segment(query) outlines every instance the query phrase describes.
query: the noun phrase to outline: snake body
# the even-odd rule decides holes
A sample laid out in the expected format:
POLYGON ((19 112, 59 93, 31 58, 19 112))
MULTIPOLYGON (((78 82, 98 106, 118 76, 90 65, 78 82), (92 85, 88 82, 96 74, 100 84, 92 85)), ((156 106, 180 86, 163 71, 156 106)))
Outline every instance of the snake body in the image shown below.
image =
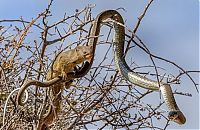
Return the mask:
POLYGON ((22 98, 23 94, 28 87, 32 85, 34 85, 42 87, 49 87, 55 84, 56 83, 58 83, 62 81, 62 78, 61 77, 57 77, 53 79, 48 81, 43 82, 36 80, 29 80, 23 84, 23 85, 20 89, 17 96, 17 100, 16 101, 17 105, 23 106, 27 102, 28 98, 25 99, 25 101, 22 101, 22 98))
MULTIPOLYGON (((121 26, 125 24, 124 23, 122 16, 115 10, 107 10, 102 12, 97 16, 93 22, 91 31, 90 32, 90 37, 88 42, 93 48, 93 54, 91 59, 90 62, 86 62, 82 69, 79 71, 75 73, 69 73, 68 75, 69 77, 78 78, 82 77, 87 74, 91 67, 93 63, 96 46, 98 40, 98 36, 100 32, 100 25, 104 20, 109 19, 111 19, 115 21, 117 21, 113 23, 115 32, 114 37, 114 42, 113 46, 114 56, 115 63, 117 68, 123 77, 124 77, 129 81, 135 85, 139 86, 143 88, 155 91, 161 91, 162 94, 166 104, 170 112, 169 113, 168 118, 173 121, 179 124, 183 124, 187 121, 185 117, 178 107, 174 98, 170 85, 162 82, 158 82, 147 78, 140 75, 132 71, 127 64, 124 58, 124 51, 125 31, 124 26, 121 26)), ((18 102, 18 104, 22 104, 25 102, 18 102)), ((45 83, 40 86, 42 86, 46 87, 45 83)), ((57 79, 58 81, 61 79, 57 79)))
MULTIPOLYGON (((155 91, 161 91, 162 94, 166 104, 170 112, 169 113, 168 118, 173 121, 179 124, 183 124, 187 121, 185 117, 178 107, 174 98, 170 85, 162 82, 158 82, 147 78, 140 75, 132 71, 127 64, 124 58, 124 47, 125 35, 125 31, 124 26, 123 28, 124 22, 122 16, 115 10, 107 10, 102 12, 97 16, 93 22, 92 28, 90 34, 90 38, 88 42, 88 44, 93 46, 93 52, 94 54, 95 52, 97 42, 100 31, 100 25, 103 21, 107 19, 111 19, 115 21, 113 24, 114 24, 114 28, 115 32, 114 37, 114 46, 113 44, 114 57, 115 63, 117 68, 123 77, 124 77, 129 81, 135 85, 139 86, 143 88, 155 91)), ((87 73, 90 69, 92 65, 94 59, 94 55, 93 53, 93 57, 91 60, 89 65, 83 71, 76 75, 77 77, 81 77, 87 73)))

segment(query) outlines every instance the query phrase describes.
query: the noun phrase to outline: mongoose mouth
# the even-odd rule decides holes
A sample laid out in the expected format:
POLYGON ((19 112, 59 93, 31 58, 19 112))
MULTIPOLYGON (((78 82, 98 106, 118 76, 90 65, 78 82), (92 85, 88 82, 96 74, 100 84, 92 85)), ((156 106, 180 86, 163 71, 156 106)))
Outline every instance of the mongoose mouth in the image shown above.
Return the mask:
POLYGON ((85 56, 86 59, 91 60, 91 59, 93 56, 94 55, 88 54, 85 56))

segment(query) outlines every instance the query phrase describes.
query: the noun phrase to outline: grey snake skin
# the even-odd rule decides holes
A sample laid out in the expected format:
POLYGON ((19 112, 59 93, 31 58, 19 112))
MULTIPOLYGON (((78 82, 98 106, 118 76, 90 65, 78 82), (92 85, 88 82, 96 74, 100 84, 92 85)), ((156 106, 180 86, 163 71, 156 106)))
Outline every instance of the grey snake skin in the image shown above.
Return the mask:
MULTIPOLYGON (((180 110, 177 105, 172 92, 170 85, 162 82, 158 82, 147 78, 140 75, 132 71, 127 64, 124 58, 124 48, 125 34, 125 30, 123 26, 120 25, 124 25, 124 22, 122 16, 115 10, 108 10, 101 12, 95 19, 92 26, 92 28, 90 34, 89 45, 93 45, 93 53, 95 53, 95 50, 98 38, 100 31, 100 25, 104 20, 109 19, 111 19, 115 21, 117 21, 113 23, 115 32, 114 37, 114 43, 113 48, 114 54, 114 58, 116 65, 117 68, 123 77, 124 77, 133 84, 141 87, 147 89, 155 91, 161 91, 162 95, 167 106, 170 112, 169 113, 168 118, 173 121, 179 124, 183 124, 187 121, 184 115, 180 110)), ((94 57, 93 57, 87 70, 85 70, 85 74, 89 70, 92 64, 94 57)))

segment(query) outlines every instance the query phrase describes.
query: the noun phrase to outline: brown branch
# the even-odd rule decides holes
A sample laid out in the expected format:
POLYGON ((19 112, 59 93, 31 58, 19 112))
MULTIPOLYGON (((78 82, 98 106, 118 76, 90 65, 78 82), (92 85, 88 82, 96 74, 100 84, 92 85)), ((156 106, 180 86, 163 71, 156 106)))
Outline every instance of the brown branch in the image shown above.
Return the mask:
MULTIPOLYGON (((4 23, 5 22, 6 23, 11 22, 15 22, 26 23, 30 25, 32 22, 33 21, 29 22, 29 21, 14 19, 16 20, 12 19, 6 19, 4 20, 0 20, 0 23, 4 23)), ((38 25, 40 24, 37 24, 33 23, 32 25, 42 30, 45 30, 43 28, 38 25)))
POLYGON ((58 83, 62 81, 62 78, 60 77, 56 77, 58 78, 55 78, 51 80, 45 82, 41 82, 37 80, 29 80, 23 84, 21 88, 18 93, 17 98, 17 104, 23 106, 26 102, 27 101, 23 102, 22 101, 22 97, 24 92, 29 86, 33 85, 41 87, 49 87, 53 85, 54 84, 58 83))

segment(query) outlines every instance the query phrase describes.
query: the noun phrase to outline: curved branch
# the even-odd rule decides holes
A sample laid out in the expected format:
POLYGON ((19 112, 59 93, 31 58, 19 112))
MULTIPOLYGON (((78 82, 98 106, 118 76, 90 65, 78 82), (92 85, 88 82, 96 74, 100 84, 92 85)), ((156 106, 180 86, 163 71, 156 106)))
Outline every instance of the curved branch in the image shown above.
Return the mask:
POLYGON ((17 104, 17 105, 21 105, 22 106, 26 103, 28 99, 26 99, 26 100, 22 102, 22 96, 24 92, 29 86, 34 85, 41 87, 49 87, 53 85, 54 84, 58 83, 62 81, 62 78, 61 77, 57 77, 53 79, 48 81, 43 82, 36 80, 29 80, 24 84, 23 84, 18 93, 17 98, 17 102, 16 100, 17 104))

